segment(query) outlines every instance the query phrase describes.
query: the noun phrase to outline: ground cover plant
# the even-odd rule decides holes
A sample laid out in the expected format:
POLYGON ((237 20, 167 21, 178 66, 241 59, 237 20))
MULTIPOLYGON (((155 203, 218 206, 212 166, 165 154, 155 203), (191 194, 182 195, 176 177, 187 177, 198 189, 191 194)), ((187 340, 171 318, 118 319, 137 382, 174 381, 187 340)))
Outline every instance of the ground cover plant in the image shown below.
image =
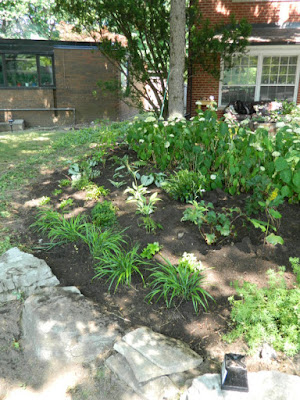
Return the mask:
MULTIPOLYGON (((271 268, 286 265, 285 276, 289 290, 296 279, 288 262, 289 257, 297 258, 299 245, 299 213, 297 185, 293 183, 294 176, 298 170, 297 124, 293 122, 292 132, 286 132, 285 127, 277 128, 285 134, 280 156, 269 149, 265 159, 257 147, 268 135, 259 131, 257 137, 245 127, 233 128, 216 121, 212 110, 189 122, 166 122, 143 119, 135 122, 100 128, 97 134, 88 130, 69 132, 50 142, 45 141, 43 149, 43 163, 48 165, 47 174, 38 176, 42 160, 37 160, 32 166, 35 176, 26 187, 17 179, 14 186, 4 178, 3 185, 0 222, 11 230, 2 233, 8 246, 19 245, 46 261, 63 285, 75 285, 87 296, 96 301, 103 311, 114 314, 128 327, 146 325, 157 331, 183 340, 208 360, 207 371, 214 372, 219 368, 219 360, 212 356, 214 345, 225 351, 238 350, 220 339, 229 329, 231 306, 227 298, 236 294, 230 283, 234 281, 256 283, 259 290, 265 286, 265 273, 271 268), (98 161, 92 169, 98 172, 77 186, 69 170, 71 164, 90 165, 89 159, 98 161), (243 153, 249 146, 254 160, 246 174, 231 170, 239 183, 235 186, 231 178, 229 161, 231 153, 240 160, 233 167, 240 168, 248 157, 243 153), (293 151, 287 162, 292 174, 292 182, 281 184, 280 178, 291 174, 276 170, 275 159, 293 151), (143 196, 148 207, 150 197, 161 200, 153 203, 151 211, 145 214, 136 213, 138 201, 127 202, 128 196, 137 201, 143 196), (150 134, 160 130, 161 138, 154 150, 149 146, 143 147, 149 130, 150 134), (268 232, 282 238, 283 245, 268 242, 261 226, 266 228, 269 223, 268 232), (190 203, 188 182, 193 183, 189 176, 198 176, 201 187, 192 187, 194 205, 190 203), (169 183, 175 175, 176 179, 176 198, 160 182, 159 177, 169 183), (193 208, 206 207, 196 224, 192 219, 193 208), (63 157, 55 167, 52 145, 57 149, 57 157, 63 157), (214 234, 218 240, 208 241, 201 234, 214 234), (274 163, 273 173, 269 175, 267 164, 272 159, 274 163), (206 131, 213 143, 200 141, 206 131), (63 210, 58 206, 67 199, 73 200, 63 210), (156 153, 159 147, 171 158, 162 160, 163 154, 156 153), (221 156, 220 148, 225 154, 221 165, 215 162, 221 156), (140 159, 141 153, 150 150, 149 158, 140 159), (96 224, 92 214, 107 222, 96 224), (185 147, 191 141, 189 149, 180 148, 179 135, 185 147), (181 221, 184 215, 191 217, 188 221, 181 221), (204 132, 197 132, 201 122, 204 132), (182 170, 187 172, 180 182, 182 170), (99 203, 99 212, 92 212, 99 203), (257 220, 257 228, 250 220, 257 220), (294 193, 286 192, 285 185, 294 193), (166 142, 165 131, 170 136, 166 142), (67 152, 69 139, 71 151, 67 152), (8 191, 9 187, 19 192, 8 191), (61 143, 65 146, 60 153, 61 143), (222 140, 221 130, 225 132, 222 140)), ((276 139, 268 136, 270 144, 278 151, 276 139)), ((279 356, 281 364, 286 360, 279 356)))

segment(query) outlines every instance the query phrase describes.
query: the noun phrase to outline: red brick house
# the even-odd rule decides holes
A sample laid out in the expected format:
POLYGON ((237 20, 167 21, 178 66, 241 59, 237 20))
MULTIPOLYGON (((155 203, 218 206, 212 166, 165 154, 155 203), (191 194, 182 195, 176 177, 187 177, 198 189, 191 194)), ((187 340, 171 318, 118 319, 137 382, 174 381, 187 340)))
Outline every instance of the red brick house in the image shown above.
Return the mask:
POLYGON ((108 95, 101 94, 97 85, 98 80, 110 81, 120 78, 116 68, 103 56, 94 42, 56 41, 9 39, 0 39, 0 122, 4 122, 10 119, 23 119, 26 126, 37 126, 70 125, 74 123, 84 123, 102 118, 114 120, 121 118, 123 109, 117 94, 113 92, 108 95), (92 95, 94 90, 98 92, 97 96, 92 95))
POLYGON ((289 100, 300 104, 300 1, 270 0, 198 0, 204 17, 209 18, 212 22, 219 23, 228 20, 230 14, 234 14, 238 20, 245 17, 252 26, 252 32, 249 39, 250 45, 245 56, 234 58, 234 66, 229 70, 222 65, 221 79, 218 81, 205 72, 197 65, 193 66, 189 83, 187 113, 194 114, 196 107, 195 102, 213 95, 218 105, 219 110, 223 110, 228 103, 237 100, 249 102, 256 101, 289 100))

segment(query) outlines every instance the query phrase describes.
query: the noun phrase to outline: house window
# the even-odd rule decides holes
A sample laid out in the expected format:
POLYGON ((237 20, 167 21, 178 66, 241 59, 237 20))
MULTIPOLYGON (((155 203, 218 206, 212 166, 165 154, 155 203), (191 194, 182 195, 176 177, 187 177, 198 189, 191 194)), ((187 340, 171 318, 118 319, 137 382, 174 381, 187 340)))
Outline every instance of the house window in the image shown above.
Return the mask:
POLYGON ((280 56, 272 57, 263 57, 262 71, 260 95, 260 100, 286 99, 292 102, 294 95, 295 83, 296 79, 297 63, 297 57, 278 57, 280 56))
POLYGON ((223 82, 222 93, 222 103, 227 104, 238 99, 244 101, 250 101, 254 99, 256 83, 258 56, 242 56, 240 57, 235 57, 232 68, 228 69, 224 68, 223 82))
POLYGON ((226 69, 226 64, 224 67, 223 76, 220 86, 220 106, 225 106, 234 101, 239 100, 248 102, 259 101, 268 101, 281 100, 296 101, 297 91, 299 83, 298 79, 299 71, 299 57, 296 55, 272 55, 267 53, 253 54, 245 56, 234 57, 231 69, 226 69))
POLYGON ((0 65, 0 86, 5 87, 26 87, 30 88, 37 87, 54 87, 53 59, 52 56, 44 55, 22 54, 2 54, 0 65))

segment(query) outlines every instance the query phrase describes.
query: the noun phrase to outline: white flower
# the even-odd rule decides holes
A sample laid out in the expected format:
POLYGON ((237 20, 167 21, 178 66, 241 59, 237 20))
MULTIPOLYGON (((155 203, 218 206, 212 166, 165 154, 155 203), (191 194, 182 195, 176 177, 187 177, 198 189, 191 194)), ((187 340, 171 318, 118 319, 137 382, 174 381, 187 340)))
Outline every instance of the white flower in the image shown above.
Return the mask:
POLYGON ((263 171, 265 171, 265 167, 261 166, 260 165, 260 170, 263 171))
POLYGON ((169 137, 174 138, 174 134, 170 134, 169 137))
POLYGON ((276 151, 275 150, 272 154, 273 157, 278 157, 282 154, 280 152, 276 151))
POLYGON ((201 106, 202 104, 203 103, 199 100, 194 103, 198 106, 201 106))
POLYGON ((200 119, 199 117, 199 121, 201 121, 201 122, 206 120, 204 119, 206 118, 201 117, 200 119))
POLYGON ((290 129, 290 128, 285 131, 291 133, 293 132, 292 129, 290 129))
POLYGON ((139 143, 143 144, 141 143, 144 143, 144 139, 141 139, 140 138, 139 143))
POLYGON ((170 146, 170 142, 168 140, 164 145, 164 146, 166 149, 170 146))
POLYGON ((213 180, 214 180, 218 177, 217 176, 213 174, 209 176, 211 177, 210 178, 213 180))

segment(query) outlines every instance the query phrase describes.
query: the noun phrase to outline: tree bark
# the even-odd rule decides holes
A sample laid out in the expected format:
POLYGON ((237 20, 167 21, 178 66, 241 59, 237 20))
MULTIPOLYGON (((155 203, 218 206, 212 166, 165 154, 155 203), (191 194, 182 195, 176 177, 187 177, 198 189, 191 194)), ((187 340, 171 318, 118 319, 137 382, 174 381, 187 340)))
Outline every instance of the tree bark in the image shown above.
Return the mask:
POLYGON ((186 44, 186 0, 171 0, 170 19, 170 72, 168 92, 169 104, 169 118, 180 117, 184 117, 184 72, 185 66, 186 44))

